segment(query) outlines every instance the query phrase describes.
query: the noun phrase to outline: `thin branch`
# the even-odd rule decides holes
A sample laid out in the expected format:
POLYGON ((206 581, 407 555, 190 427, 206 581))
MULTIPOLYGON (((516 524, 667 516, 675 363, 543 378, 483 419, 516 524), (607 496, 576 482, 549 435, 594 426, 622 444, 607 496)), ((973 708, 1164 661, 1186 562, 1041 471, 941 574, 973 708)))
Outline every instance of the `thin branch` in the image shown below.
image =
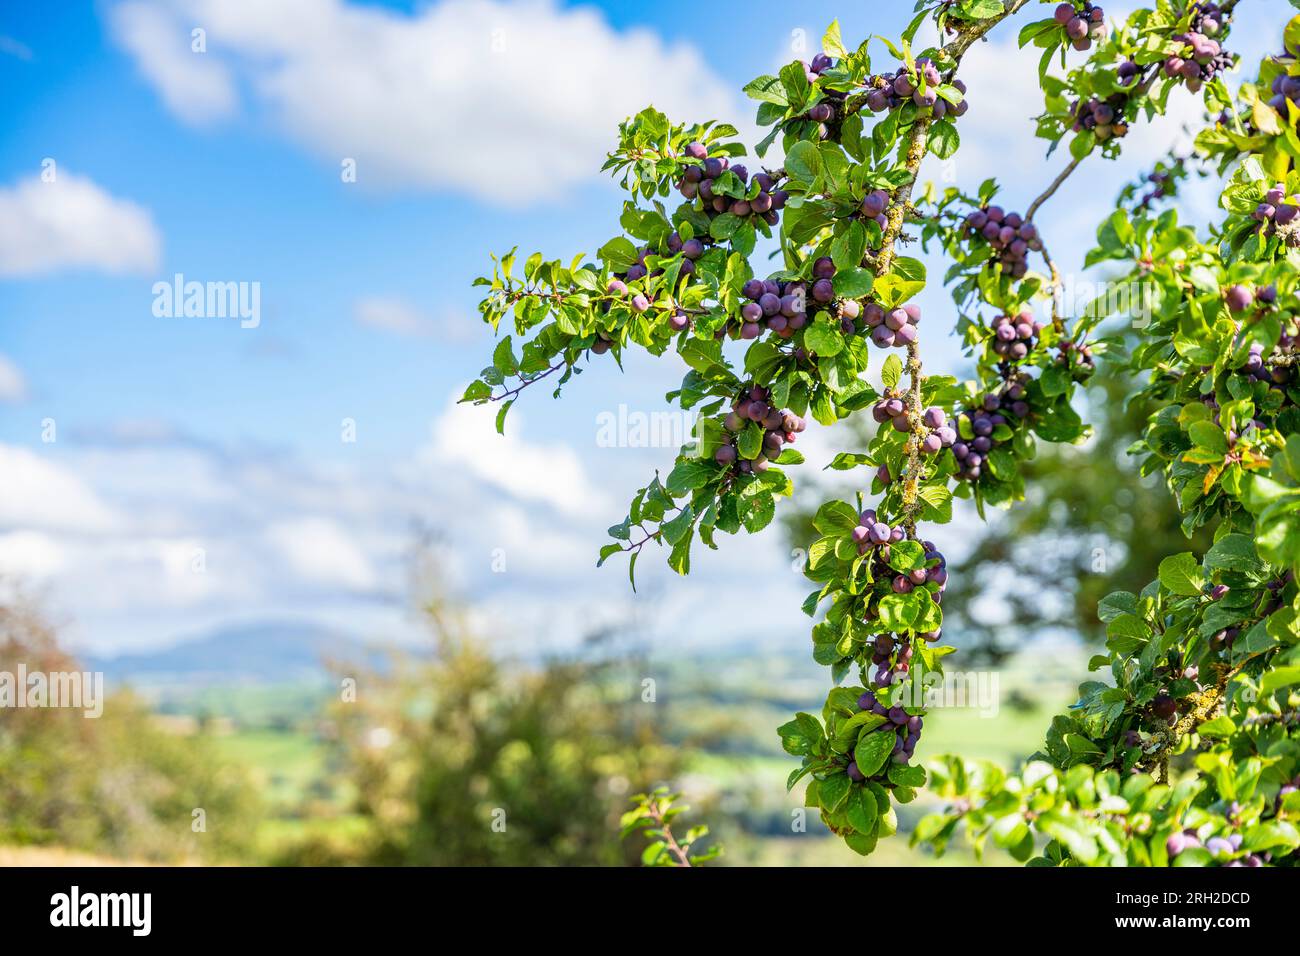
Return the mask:
POLYGON ((675 866, 682 867, 692 867, 688 853, 679 845, 674 836, 669 825, 665 820, 659 801, 652 799, 647 802, 647 812, 661 832, 664 842, 669 850, 679 861, 675 866))
POLYGON ((504 392, 498 395, 489 396, 488 401, 497 402, 516 396, 529 386, 547 377, 568 364, 566 360, 561 360, 552 365, 544 371, 530 378, 525 379, 520 375, 520 384, 515 388, 504 392))
POLYGON ((1031 221, 1044 202, 1051 198, 1065 181, 1078 167, 1082 161, 1081 157, 1072 160, 1053 181, 1042 194, 1037 197, 1030 205, 1024 217, 1026 221, 1031 221))

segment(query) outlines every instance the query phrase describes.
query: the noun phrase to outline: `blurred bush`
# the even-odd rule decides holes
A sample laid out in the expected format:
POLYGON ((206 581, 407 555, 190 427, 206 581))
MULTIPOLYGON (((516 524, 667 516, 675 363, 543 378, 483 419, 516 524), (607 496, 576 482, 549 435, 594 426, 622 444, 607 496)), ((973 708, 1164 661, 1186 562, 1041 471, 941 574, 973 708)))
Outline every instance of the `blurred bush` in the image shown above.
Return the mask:
MULTIPOLYGON (((204 735, 178 736, 160 728, 146 706, 126 692, 108 695, 99 718, 86 717, 82 709, 0 707, 0 845, 56 845, 119 858, 155 861, 226 860, 244 856, 258 815, 258 801, 244 773, 220 760, 204 735), (203 809, 205 832, 193 832, 194 810, 203 809)), ((67 673, 81 670, 75 659, 59 647, 54 632, 25 601, 0 605, 0 671, 16 676, 22 663, 28 673, 67 673)))
POLYGON ((640 700, 639 674, 626 658, 607 655, 589 641, 582 659, 552 659, 535 668, 512 668, 494 658, 455 605, 436 597, 425 606, 434 646, 433 658, 402 658, 382 670, 339 670, 341 681, 355 680, 355 700, 343 699, 329 709, 336 762, 355 795, 355 812, 369 823, 367 838, 314 835, 283 851, 277 862, 456 866, 633 865, 640 849, 619 843, 619 821, 630 795, 673 778, 681 770, 680 750, 663 742, 640 700))

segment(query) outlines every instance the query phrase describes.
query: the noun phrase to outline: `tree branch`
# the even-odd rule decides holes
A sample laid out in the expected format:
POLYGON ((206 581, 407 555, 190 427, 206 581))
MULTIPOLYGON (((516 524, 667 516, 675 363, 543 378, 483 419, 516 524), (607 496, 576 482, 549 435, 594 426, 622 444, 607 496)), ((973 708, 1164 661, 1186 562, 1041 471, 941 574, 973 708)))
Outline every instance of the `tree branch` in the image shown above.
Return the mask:
MULTIPOLYGON (((906 368, 909 378, 907 401, 907 418, 910 426, 907 447, 907 459, 903 479, 903 524, 909 538, 915 539, 916 516, 920 509, 919 488, 923 469, 921 463, 922 422, 921 391, 923 375, 918 338, 908 344, 906 368)), ((918 116, 911 129, 905 155, 904 167, 910 174, 908 181, 897 190, 893 196, 880 251, 870 265, 877 278, 883 277, 893 264, 896 244, 902 231, 918 173, 928 146, 928 135, 933 118, 932 113, 918 116)), ((956 74, 963 56, 975 42, 984 38, 993 28, 1028 4, 1030 0, 1008 0, 1002 14, 987 20, 979 21, 962 30, 940 53, 940 60, 953 62, 945 79, 950 83, 956 74)))
POLYGON ((668 849, 678 859, 677 867, 692 867, 688 853, 678 844, 672 832, 669 824, 665 821, 663 812, 658 800, 652 799, 646 804, 646 811, 655 823, 662 835, 662 838, 668 849))

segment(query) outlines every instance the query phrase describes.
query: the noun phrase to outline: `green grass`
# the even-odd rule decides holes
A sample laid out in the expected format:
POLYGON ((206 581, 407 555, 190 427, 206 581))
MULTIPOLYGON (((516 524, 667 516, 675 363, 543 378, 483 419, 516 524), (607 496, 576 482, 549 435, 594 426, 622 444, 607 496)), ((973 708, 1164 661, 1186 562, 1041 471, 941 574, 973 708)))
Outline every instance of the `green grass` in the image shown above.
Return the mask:
POLYGON ((230 761, 249 767, 253 772, 271 815, 291 813, 311 799, 325 797, 323 789, 327 784, 325 745, 308 734, 296 731, 246 730, 214 738, 221 753, 230 761))

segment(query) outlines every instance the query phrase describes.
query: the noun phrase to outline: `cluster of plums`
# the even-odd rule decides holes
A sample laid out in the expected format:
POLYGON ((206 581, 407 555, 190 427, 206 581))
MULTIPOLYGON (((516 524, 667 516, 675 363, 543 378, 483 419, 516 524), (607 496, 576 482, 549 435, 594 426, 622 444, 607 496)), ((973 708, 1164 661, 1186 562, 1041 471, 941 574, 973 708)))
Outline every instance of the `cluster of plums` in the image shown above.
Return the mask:
POLYGON ((1092 131, 1098 140, 1103 142, 1112 138, 1121 138, 1127 134, 1128 126, 1123 117, 1126 99, 1122 93, 1103 100, 1095 97, 1075 103, 1072 109, 1074 119, 1073 128, 1074 132, 1092 131))
MULTIPOLYGON (((1009 423, 1008 414, 1018 420, 1028 416, 1030 409, 1025 397, 1024 386, 1017 380, 1007 386, 1002 395, 991 393, 985 395, 977 407, 963 411, 958 416, 959 423, 966 424, 973 437, 967 441, 964 437, 952 445, 952 452, 958 467, 955 477, 961 480, 977 481, 982 473, 982 467, 990 451, 1001 443, 993 436, 997 427, 1009 423)), ((959 433, 966 431, 959 426, 959 433)))
MULTIPOLYGON (((890 759, 896 765, 906 764, 912 757, 923 727, 923 718, 918 715, 909 715, 902 706, 884 707, 873 692, 867 691, 858 700, 860 710, 869 711, 885 718, 884 722, 867 733, 894 734, 895 740, 890 759)), ((876 636, 877 657, 895 653, 904 669, 910 660, 912 651, 911 645, 904 642, 902 647, 896 648, 894 638, 888 634, 876 636), (882 648, 889 650, 882 652, 882 648)), ((850 761, 847 770, 849 777, 857 783, 866 779, 864 774, 859 770, 855 761, 850 761)))
MULTIPOLYGON (((932 542, 924 541, 925 557, 926 566, 917 568, 906 574, 897 573, 890 568, 891 546, 903 540, 906 534, 901 526, 892 527, 880 518, 875 509, 867 509, 860 514, 858 523, 851 535, 860 555, 872 552, 872 574, 876 580, 889 579, 892 593, 905 594, 928 584, 936 584, 937 590, 931 593, 936 603, 941 603, 947 582, 946 560, 932 542)), ((940 630, 920 634, 923 639, 933 642, 939 639, 940 630)), ((874 605, 868 605, 867 618, 874 618, 877 612, 874 605)), ((891 682, 882 678, 877 680, 880 685, 891 682)), ((879 667, 883 663, 879 660, 872 660, 879 667)))
MULTIPOLYGON (((811 107, 801 118, 818 124, 817 135, 819 139, 826 139, 832 136, 832 129, 843 116, 843 102, 847 96, 846 92, 821 86, 822 99, 811 107)), ((822 74, 836 63, 831 56, 823 52, 813 57, 811 61, 799 61, 810 84, 816 85, 822 74)))
POLYGON ((1186 45, 1181 52, 1167 56, 1162 67, 1165 75, 1171 78, 1185 80, 1188 90, 1198 92, 1204 82, 1211 80, 1218 74, 1231 68, 1233 61, 1232 55, 1223 53, 1219 42, 1193 28, 1187 34, 1174 35, 1173 39, 1186 45))
POLYGON ((1013 317, 1006 314, 1000 314, 993 321, 991 326, 992 334, 991 350, 1006 361, 1017 362, 1024 360, 1037 344, 1043 327, 1042 323, 1035 320, 1032 311, 1026 308, 1013 317))
POLYGON ((766 173, 756 173, 753 178, 760 190, 751 198, 741 198, 725 195, 715 189, 716 181, 727 172, 732 173, 743 186, 749 184, 749 171, 741 164, 732 165, 726 156, 710 157, 706 145, 695 141, 686 147, 686 155, 696 162, 686 166, 676 188, 687 201, 698 201, 703 211, 711 217, 725 213, 729 213, 743 219, 753 217, 761 218, 771 226, 779 222, 778 212, 788 200, 788 193, 778 187, 777 179, 766 173))
POLYGON ((1066 35, 1075 49, 1081 51, 1090 49, 1093 39, 1099 39, 1105 36, 1106 30, 1104 10, 1100 7, 1086 1, 1078 8, 1074 3, 1066 2, 1059 4, 1054 13, 1055 20, 1064 28, 1066 35))
POLYGON ((995 254, 991 262, 998 262, 1006 273, 1017 279, 1021 278, 1028 272, 1028 256, 1031 251, 1040 251, 1043 247, 1033 222, 1028 222, 1018 213, 1007 213, 1000 207, 994 205, 972 211, 965 219, 965 227, 970 235, 980 237, 989 243, 995 254))
POLYGON ((873 221, 883 230, 887 227, 888 221, 886 212, 890 204, 890 194, 884 189, 874 189, 867 193, 861 204, 861 212, 864 217, 873 221))
POLYGON ((779 456, 784 445, 795 443, 797 434, 805 430, 807 421, 790 411, 779 409, 769 404, 770 394, 766 388, 756 385, 744 392, 733 404, 732 410, 724 419, 724 428, 732 437, 729 443, 722 445, 715 451, 714 458, 717 463, 729 466, 735 464, 741 474, 760 473, 767 470, 771 460, 779 456), (751 460, 741 458, 734 437, 751 421, 761 425, 765 431, 758 456, 751 460))
POLYGON ((1056 363, 1066 369, 1073 380, 1081 382, 1090 378, 1095 371, 1095 358, 1091 345, 1067 339, 1060 344, 1056 358, 1056 363))
POLYGON ((898 108, 909 100, 919 108, 932 110, 935 118, 943 118, 950 113, 956 117, 964 116, 968 109, 968 102, 964 97, 968 87, 960 80, 954 80, 952 86, 963 94, 963 100, 954 105, 938 95, 938 88, 942 82, 942 77, 936 65, 928 58, 918 58, 915 62, 915 71, 909 71, 905 65, 899 67, 894 74, 881 74, 870 77, 867 83, 868 92, 865 99, 866 105, 872 112, 879 113, 898 108))
POLYGON ((818 295, 824 296, 823 303, 829 303, 835 297, 828 280, 820 286, 815 280, 811 289, 802 281, 781 282, 776 280, 755 278, 746 282, 742 288, 742 294, 747 301, 740 308, 741 323, 740 334, 743 339, 756 339, 764 328, 784 338, 788 338, 807 325, 809 308, 818 295))
POLYGON ((1259 225, 1256 230, 1266 236, 1272 235, 1278 226, 1287 226, 1293 224, 1300 213, 1300 201, 1294 196, 1289 196, 1284 184, 1277 184, 1268 191, 1263 201, 1258 204, 1251 216, 1259 225))
MULTIPOLYGON (((896 594, 909 594, 916 588, 934 584, 938 587, 932 594, 936 603, 941 603, 947 582, 946 560, 930 541, 922 542, 926 565, 904 574, 895 572, 889 566, 892 546, 906 537, 902 527, 891 527, 879 517, 875 510, 869 509, 860 514, 859 522, 851 536, 861 555, 874 550, 872 567, 873 575, 878 579, 888 578, 890 590, 896 594)), ((926 641, 936 641, 941 633, 936 631, 921 634, 926 641)), ((877 615, 874 605, 868 607, 867 616, 872 619, 877 615)), ((878 679, 876 683, 889 683, 878 679)), ((873 661, 878 667, 881 661, 873 661)))
MULTIPOLYGON (((627 283, 640 281, 648 276, 655 277, 664 274, 664 269, 660 267, 650 271, 647 263, 648 256, 661 254, 647 247, 638 248, 636 262, 623 273, 617 273, 607 286, 607 292, 616 296, 626 296, 629 291, 627 283)), ((694 262, 705 253, 705 242, 697 237, 683 241, 678 232, 673 232, 666 241, 669 255, 683 254, 679 275, 691 275, 694 271, 694 262)), ((649 308, 649 304, 640 293, 634 293, 630 301, 634 311, 643 312, 649 308)))
MULTIPOLYGON (((1205 850, 1215 859, 1228 859, 1240 850, 1243 840, 1241 834, 1233 833, 1227 836, 1211 836, 1203 845, 1205 850)), ((1171 862, 1188 849, 1203 847, 1195 829, 1186 829, 1172 834, 1166 839, 1166 852, 1171 862)), ((1241 859, 1232 859, 1226 866, 1233 867, 1264 867, 1266 854, 1262 856, 1254 852, 1241 859)))
POLYGON ((1157 170, 1146 175, 1145 181, 1151 184, 1151 189, 1143 195, 1139 201, 1139 207, 1144 208, 1149 207, 1154 201, 1172 195, 1173 185, 1173 174, 1167 171, 1157 170))
MULTIPOLYGON (((938 454, 942 449, 953 447, 959 439, 958 431, 948 423, 946 414, 942 408, 932 406, 925 409, 920 418, 927 432, 920 445, 922 452, 929 455, 938 454)), ((873 419, 880 424, 891 423, 895 430, 907 434, 911 429, 904 397, 887 389, 884 395, 872 408, 873 419)), ((877 475, 885 485, 892 480, 886 466, 882 465, 877 475)))
POLYGON ((876 511, 871 508, 861 513, 858 524, 853 530, 851 535, 860 555, 874 549, 882 549, 877 557, 887 564, 889 556, 889 545, 899 542, 906 536, 903 527, 892 527, 880 519, 876 511))
POLYGON ((1271 91, 1274 95, 1269 101, 1269 105, 1281 114, 1283 118, 1288 118, 1287 101, 1300 105, 1300 77, 1285 74, 1281 74, 1272 81, 1271 91))
POLYGON ((864 326, 870 330, 870 337, 873 343, 882 348, 903 347, 917 341, 917 326, 921 318, 921 312, 919 306, 910 303, 887 311, 877 303, 871 301, 861 311, 861 319, 864 326))
POLYGON ((1197 0, 1193 5, 1193 17, 1191 21, 1191 29, 1196 32, 1208 36, 1217 36, 1226 18, 1219 4, 1205 0, 1197 0))
POLYGON ((1252 343, 1246 359, 1241 368, 1243 373, 1274 388, 1284 388, 1294 380, 1294 361, 1300 346, 1300 330, 1294 318, 1285 325, 1278 344, 1278 355, 1289 360, 1287 365, 1277 361, 1271 363, 1261 343, 1252 343))

